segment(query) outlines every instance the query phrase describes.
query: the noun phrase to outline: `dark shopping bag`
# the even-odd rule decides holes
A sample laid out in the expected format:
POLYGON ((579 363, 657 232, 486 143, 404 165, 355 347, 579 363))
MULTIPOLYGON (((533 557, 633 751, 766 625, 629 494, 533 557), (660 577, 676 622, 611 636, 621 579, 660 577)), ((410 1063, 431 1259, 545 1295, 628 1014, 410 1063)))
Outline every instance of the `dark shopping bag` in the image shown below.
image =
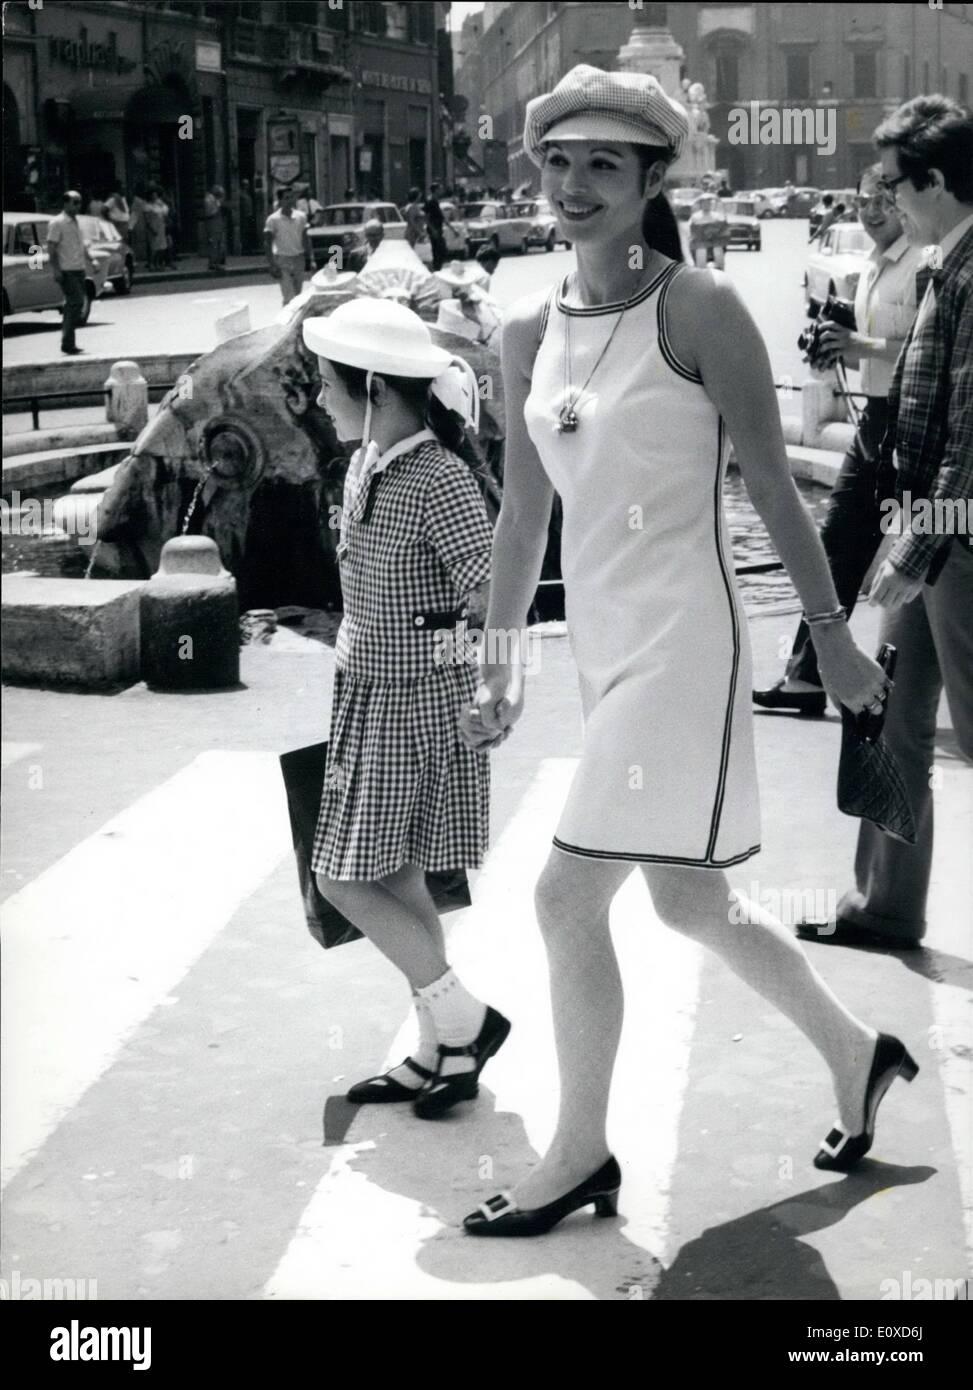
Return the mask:
MULTIPOLYGON (((908 792, 893 754, 881 736, 888 700, 893 697, 890 691, 879 716, 865 711, 858 715, 841 706, 842 736, 838 774, 837 797, 839 809, 847 815, 867 819, 892 838, 911 845, 916 843, 917 834, 908 792)), ((895 667, 896 649, 887 644, 882 647, 877 659, 892 679, 895 667)))
MULTIPOLYGON (((363 934, 319 892, 311 865, 312 852, 323 787, 328 745, 323 742, 280 755, 280 764, 285 786, 301 891, 308 930, 322 947, 328 949, 360 938, 363 934)), ((426 882, 437 908, 442 912, 469 906, 471 901, 466 870, 427 872, 426 882)))

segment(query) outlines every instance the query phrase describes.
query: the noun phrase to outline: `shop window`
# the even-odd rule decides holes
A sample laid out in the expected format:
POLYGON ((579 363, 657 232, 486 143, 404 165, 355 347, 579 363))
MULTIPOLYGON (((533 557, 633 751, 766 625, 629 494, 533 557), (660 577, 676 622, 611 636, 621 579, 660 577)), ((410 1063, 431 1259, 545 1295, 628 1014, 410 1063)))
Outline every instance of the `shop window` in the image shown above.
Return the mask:
POLYGON ((384 36, 386 32, 386 19, 385 6, 377 0, 358 0, 355 9, 356 26, 360 32, 374 36, 384 36))
POLYGON ((403 3, 390 3, 386 5, 387 37, 399 40, 406 40, 408 36, 408 17, 407 6, 403 3))

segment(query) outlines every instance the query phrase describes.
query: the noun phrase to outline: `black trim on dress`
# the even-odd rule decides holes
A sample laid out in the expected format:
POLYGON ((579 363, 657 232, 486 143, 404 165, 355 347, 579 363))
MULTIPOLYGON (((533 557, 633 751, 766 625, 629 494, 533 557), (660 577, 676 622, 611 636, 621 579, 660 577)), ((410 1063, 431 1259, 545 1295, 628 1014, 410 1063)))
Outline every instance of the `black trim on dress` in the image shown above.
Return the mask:
POLYGON ((724 860, 703 859, 687 857, 641 854, 613 851, 594 850, 568 844, 555 836, 551 839, 554 846, 565 852, 583 857, 630 862, 667 863, 691 866, 719 868, 731 866, 744 861, 760 851, 762 845, 758 844, 731 858, 724 860))
POLYGON ((717 463, 714 490, 714 520, 717 557, 727 596, 730 611, 733 641, 733 656, 722 743, 720 768, 711 824, 710 836, 706 851, 707 858, 712 856, 718 835, 724 797, 729 757, 733 714, 740 657, 740 641, 739 624, 732 586, 723 552, 721 526, 722 508, 724 423, 721 415, 718 420, 717 437, 717 463))
POLYGON ((658 341, 661 353, 666 364, 679 376, 695 384, 703 385, 702 377, 685 366, 677 357, 670 344, 667 330, 666 307, 667 296, 672 283, 676 276, 684 267, 676 264, 659 296, 657 311, 658 341))
POLYGON ((570 273, 566 275, 558 287, 554 302, 562 314, 581 316, 592 316, 613 313, 633 307, 642 302, 655 291, 666 276, 672 273, 672 266, 678 263, 669 262, 648 285, 630 299, 602 305, 579 307, 569 306, 563 303, 563 295, 570 273))

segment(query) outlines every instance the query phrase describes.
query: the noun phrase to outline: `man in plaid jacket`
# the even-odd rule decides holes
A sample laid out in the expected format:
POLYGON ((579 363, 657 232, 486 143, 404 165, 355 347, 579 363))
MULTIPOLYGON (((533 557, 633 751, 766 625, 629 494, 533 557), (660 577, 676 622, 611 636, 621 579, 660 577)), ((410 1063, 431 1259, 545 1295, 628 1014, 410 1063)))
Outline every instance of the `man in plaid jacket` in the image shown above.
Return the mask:
MULTIPOLYGON (((937 710, 944 684, 959 748, 973 760, 973 550, 968 526, 973 496, 973 115, 954 101, 935 94, 912 99, 882 123, 873 137, 883 165, 883 187, 895 202, 905 232, 913 244, 926 247, 927 272, 919 271, 919 309, 896 364, 889 399, 889 422, 881 457, 901 505, 902 530, 877 572, 869 598, 885 609, 880 639, 898 649, 895 689, 890 699, 884 733, 905 778, 919 833, 915 847, 893 840, 863 819, 855 862, 856 887, 839 902, 835 930, 815 938, 845 944, 919 945, 925 931, 925 910, 933 847, 933 815, 930 773, 934 758, 937 710)), ((814 937, 811 923, 800 934, 814 937)))

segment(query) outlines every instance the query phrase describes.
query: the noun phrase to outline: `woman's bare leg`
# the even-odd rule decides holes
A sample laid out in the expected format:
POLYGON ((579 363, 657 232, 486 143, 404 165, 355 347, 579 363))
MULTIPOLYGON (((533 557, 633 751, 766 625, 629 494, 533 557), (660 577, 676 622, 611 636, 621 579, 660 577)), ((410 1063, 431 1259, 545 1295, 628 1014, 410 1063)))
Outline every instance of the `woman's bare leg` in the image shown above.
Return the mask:
POLYGON ((632 871, 629 864, 576 857, 553 848, 535 891, 536 912, 548 955, 553 1022, 560 1077, 560 1099, 557 1124, 551 1146, 537 1167, 514 1189, 514 1197, 524 1210, 543 1205, 566 1193, 602 1165, 609 1154, 605 1129, 611 1079, 622 1026, 623 1004, 621 979, 609 929, 609 906, 619 888, 632 871))
POLYGON ((657 914, 669 926, 714 951, 747 984, 786 1015, 819 1050, 832 1072, 841 1123, 849 1133, 860 1133, 864 1124, 864 1093, 877 1033, 852 1014, 838 999, 811 964, 798 941, 774 915, 732 889, 721 871, 664 865, 642 865, 657 914))

